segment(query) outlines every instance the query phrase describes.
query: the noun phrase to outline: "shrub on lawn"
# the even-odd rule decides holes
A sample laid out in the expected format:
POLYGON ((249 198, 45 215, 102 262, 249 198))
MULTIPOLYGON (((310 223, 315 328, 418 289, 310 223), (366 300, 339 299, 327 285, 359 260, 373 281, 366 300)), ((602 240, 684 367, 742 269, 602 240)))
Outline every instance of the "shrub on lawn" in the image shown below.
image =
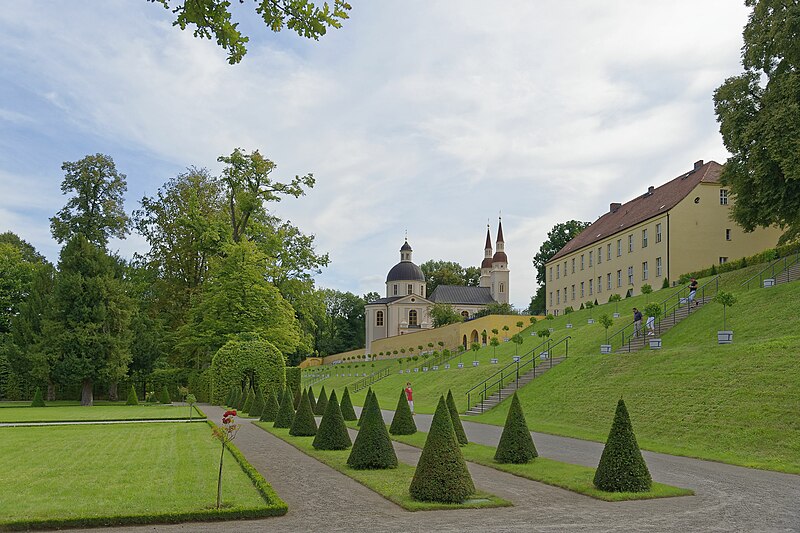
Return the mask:
POLYGON ((134 385, 131 385, 127 398, 126 405, 138 405, 139 403, 137 394, 134 385))
MULTIPOLYGON (((299 404, 301 392, 302 369, 298 367, 285 367, 285 380, 286 386, 288 386, 293 395, 295 410, 299 404)), ((276 390, 282 390, 281 388, 276 390)))
POLYGON ((45 403, 43 399, 42 393, 40 388, 37 387, 35 391, 34 397, 31 404, 31 407, 45 407, 45 403))
POLYGON ((348 387, 345 387, 340 406, 344 421, 354 421, 359 420, 355 413, 350 396, 348 387))
POLYGON ((417 429, 416 425, 409 407, 405 391, 402 388, 394 416, 388 432, 393 435, 410 435, 416 433, 417 429))
POLYGON ((260 421, 265 422, 274 422, 276 418, 280 406, 279 405, 274 391, 270 390, 264 403, 264 407, 260 415, 260 421))
POLYGON ((304 391, 301 397, 300 403, 290 428, 289 434, 292 436, 314 436, 317 432, 316 422, 312 411, 307 392, 304 391))
MULTIPOLYGON (((285 385, 285 362, 283 354, 270 342, 253 333, 240 333, 223 345, 213 356, 211 368, 212 386, 213 394, 212 403, 219 405, 224 399, 225 391, 233 386, 240 387, 243 375, 253 375, 254 379, 249 388, 260 387, 265 391, 271 388, 282 391, 285 385)), ((241 411, 241 405, 236 405, 237 409, 241 411)))
POLYGON ((264 407, 264 396, 262 392, 260 387, 256 389, 254 394, 254 398, 253 402, 248 411, 248 415, 252 417, 260 417, 262 411, 264 407))
POLYGON ((376 395, 374 393, 369 395, 363 410, 362 424, 347 461, 348 466, 355 469, 376 469, 397 468, 398 461, 382 416, 376 395))
POLYGON ((231 388, 227 396, 226 395, 224 406, 228 407, 232 406, 236 396, 236 389, 235 387, 231 387, 231 388))
POLYGON ((527 425, 516 391, 513 396, 503 431, 494 458, 498 463, 512 463, 519 464, 526 463, 538 456, 534 443, 527 425))
POLYGON ((159 402, 163 404, 171 404, 172 402, 169 392, 168 387, 164 385, 159 396, 159 402))
POLYGON ((468 440, 458 413, 451 390, 448 390, 446 404, 452 419, 453 428, 459 445, 464 445, 468 444, 468 440))
POLYGON ((255 398, 254 393, 252 388, 249 388, 247 393, 246 398, 242 406, 241 411, 242 414, 249 413, 255 398))
POLYGON ((316 403, 314 410, 314 414, 320 416, 324 415, 327 406, 328 400, 324 385, 323 385, 316 403))
POLYGON ((416 500, 449 503, 459 503, 475 492, 474 484, 460 450, 453 427, 451 415, 445 399, 441 396, 409 490, 410 495, 416 500))
POLYGON ((367 403, 368 405, 369 400, 373 393, 370 386, 367 392, 363 406, 357 422, 357 426, 360 427, 362 424, 363 419, 365 415, 366 409, 367 403))
POLYGON ((294 417, 294 404, 292 392, 287 388, 285 388, 282 400, 280 404, 279 409, 274 422, 273 427, 278 428, 291 428, 294 417))
MULTIPOLYGON (((314 411, 316 407, 316 403, 317 403, 311 386, 309 386, 307 390, 309 401, 312 409, 312 413, 314 411)), ((298 405, 297 403, 298 407, 299 409, 299 403, 298 405)))
POLYGON ((335 391, 332 391, 324 414, 323 415, 318 431, 312 444, 315 449, 322 450, 343 450, 349 448, 352 444, 342 414, 335 391))
POLYGON ((617 406, 613 423, 593 480, 594 484, 598 489, 610 492, 645 492, 650 490, 652 482, 650 474, 638 446, 624 401, 620 399, 617 406))

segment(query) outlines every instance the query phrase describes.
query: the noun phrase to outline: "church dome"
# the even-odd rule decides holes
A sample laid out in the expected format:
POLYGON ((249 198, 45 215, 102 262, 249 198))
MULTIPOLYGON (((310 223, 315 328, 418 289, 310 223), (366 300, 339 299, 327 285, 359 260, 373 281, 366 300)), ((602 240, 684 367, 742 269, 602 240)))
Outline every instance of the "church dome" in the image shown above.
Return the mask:
POLYGON ((488 268, 491 269, 492 267, 493 260, 494 259, 486 257, 488 258, 484 258, 481 264, 481 268, 484 269, 488 268))
POLYGON ((425 281, 425 277, 419 266, 409 261, 401 261, 392 268, 387 275, 386 282, 401 281, 425 281))
POLYGON ((492 259, 492 263, 508 263, 508 259, 506 254, 502 251, 497 251, 494 255, 492 259))

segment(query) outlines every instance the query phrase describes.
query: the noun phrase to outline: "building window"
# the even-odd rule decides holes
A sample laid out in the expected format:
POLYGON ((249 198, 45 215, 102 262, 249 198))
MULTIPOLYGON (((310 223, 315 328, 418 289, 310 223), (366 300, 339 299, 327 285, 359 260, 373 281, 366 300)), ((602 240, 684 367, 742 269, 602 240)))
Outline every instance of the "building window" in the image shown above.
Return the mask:
POLYGON ((656 243, 660 243, 662 240, 662 231, 661 229, 662 227, 661 223, 657 223, 659 224, 656 224, 656 243))
POLYGON ((617 257, 620 257, 622 248, 621 243, 622 242, 621 239, 618 239, 617 242, 617 257))
POLYGON ((409 294, 409 295, 413 293, 413 288, 412 284, 408 284, 407 287, 407 294, 409 294))
POLYGON ((646 248, 648 245, 648 238, 647 229, 643 229, 642 232, 642 248, 646 248))
POLYGON ((607 273, 607 288, 610 292, 612 289, 612 275, 609 271, 609 273, 607 273))
POLYGON ((583 270, 584 270, 585 266, 585 258, 584 254, 581 254, 580 259, 580 269, 583 270))
POLYGON ((613 244, 609 243, 607 245, 607 260, 610 261, 611 261, 612 249, 612 245, 613 244))
POLYGON ((567 276, 567 261, 565 260, 563 264, 563 269, 565 277, 567 276))
POLYGON ((556 291, 557 303, 558 304, 560 304, 560 289, 556 291))
POLYGON ((622 272, 623 271, 619 270, 617 272, 617 286, 618 288, 621 287, 622 283, 622 272))
POLYGON ((593 251, 589 251, 588 258, 588 266, 591 267, 593 266, 593 251))
POLYGON ((633 268, 634 267, 630 266, 628 268, 628 283, 629 285, 633 285, 634 281, 634 275, 633 268))
POLYGON ((646 261, 642 263, 642 280, 647 280, 648 278, 648 261, 647 263, 646 261))
POLYGON ((393 289, 393 295, 396 296, 397 296, 398 292, 398 288, 397 284, 394 284, 393 289))
POLYGON ((556 267, 556 279, 560 279, 560 265, 559 263, 556 267))
POLYGON ((376 323, 375 325, 380 327, 384 325, 384 315, 383 311, 377 311, 376 314, 376 323))
POLYGON ((504 292, 504 283, 502 282, 500 282, 499 287, 499 292, 502 293, 504 292))
POLYGON ((597 279, 597 291, 598 293, 602 292, 602 276, 598 276, 597 279))
POLYGON ((728 205, 728 190, 726 189, 720 189, 720 205, 728 205))
POLYGON ((580 285, 580 294, 581 298, 585 298, 584 282, 581 282, 580 285))
POLYGON ((728 262, 728 257, 719 257, 719 264, 724 264, 724 263, 728 262))
POLYGON ((628 239, 628 251, 629 253, 633 252, 633 234, 629 234, 628 239))
POLYGON ((597 263, 600 264, 602 263, 602 247, 598 247, 597 252, 597 263))
POLYGON ((408 323, 409 327, 416 326, 418 325, 418 318, 417 311, 415 310, 410 310, 408 316, 408 323))
POLYGON ((425 296, 424 287, 424 285, 420 285, 420 290, 419 294, 422 296, 425 296))
POLYGON ((552 281, 553 281, 553 267, 550 267, 549 272, 549 280, 552 281))
POLYGON ((552 290, 551 292, 550 290, 550 302, 551 308, 554 305, 553 294, 552 290))
POLYGON ((572 258, 571 261, 571 272, 574 274, 576 270, 575 269, 575 262, 576 262, 575 258, 572 258))
POLYGON ((730 241, 731 239, 731 229, 726 229, 725 232, 725 237, 727 241, 730 241))
POLYGON ((655 276, 660 277, 662 276, 662 258, 657 256, 656 261, 657 272, 655 276))
POLYGON ((575 289, 575 287, 574 283, 571 287, 571 298, 574 302, 576 293, 575 289))
POLYGON ((589 282, 589 294, 590 296, 593 295, 593 279, 590 279, 589 282))

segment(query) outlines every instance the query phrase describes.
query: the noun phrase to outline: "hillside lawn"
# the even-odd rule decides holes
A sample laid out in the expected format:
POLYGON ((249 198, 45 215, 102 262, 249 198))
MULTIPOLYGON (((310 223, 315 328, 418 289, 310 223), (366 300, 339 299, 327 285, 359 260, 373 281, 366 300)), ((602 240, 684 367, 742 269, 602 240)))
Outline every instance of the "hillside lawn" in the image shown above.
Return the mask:
MULTIPOLYGON (((111 517, 101 523, 137 523, 149 521, 170 521, 170 515, 185 513, 206 513, 214 510, 221 444, 211 437, 211 428, 208 424, 142 423, 133 424, 0 428, 0 455, 7 482, 0 484, 0 528, 51 521, 77 521, 77 525, 92 524, 93 519, 111 517), (161 519, 135 519, 163 515, 161 519)), ((270 506, 230 453, 226 452, 223 480, 223 502, 228 512, 264 510, 270 506)))
MULTIPOLYGON (((104 421, 184 419, 188 419, 190 411, 188 406, 162 405, 157 404, 151 405, 144 404, 133 406, 122 405, 76 406, 72 405, 45 407, 8 407, 0 408, 0 423, 50 422, 83 421, 104 421)), ((192 419, 205 419, 205 415, 193 406, 192 419)))

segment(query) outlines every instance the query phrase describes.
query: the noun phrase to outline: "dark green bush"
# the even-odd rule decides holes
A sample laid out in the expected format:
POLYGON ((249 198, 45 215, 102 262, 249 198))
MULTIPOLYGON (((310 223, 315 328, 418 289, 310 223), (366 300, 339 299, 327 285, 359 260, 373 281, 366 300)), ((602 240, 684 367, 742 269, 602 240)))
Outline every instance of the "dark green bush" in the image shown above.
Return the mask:
POLYGON ((449 503, 461 503, 475 492, 475 487, 460 450, 452 424, 452 418, 444 398, 440 397, 434 417, 409 490, 410 495, 416 500, 449 503))
POLYGON ((262 392, 260 388, 257 388, 254 395, 254 399, 252 404, 247 412, 250 417, 254 417, 259 418, 264 408, 264 397, 262 392))
POLYGON ((323 385, 316 403, 314 410, 314 414, 321 416, 323 415, 327 406, 328 400, 324 385, 323 385))
POLYGON ((300 404, 292 422, 289 433, 292 436, 314 436, 317 432, 316 422, 310 404, 308 394, 304 391, 301 396, 300 404))
POLYGON ((452 419, 453 428, 459 445, 465 445, 469 443, 466 435, 455 404, 452 392, 448 389, 446 404, 452 419))
POLYGON ((159 396, 159 402, 163 404, 171 404, 172 402, 171 398, 170 397, 169 391, 166 385, 164 385, 159 396))
POLYGON ((264 406, 260 415, 260 421, 267 422, 274 422, 280 407, 279 405, 274 391, 270 390, 267 394, 267 398, 265 399, 264 406))
POLYGON ((45 407, 45 403, 43 399, 42 393, 40 388, 37 387, 35 391, 34 397, 31 404, 31 407, 45 407))
POLYGON ((512 463, 519 464, 526 463, 538 456, 533 440, 527 425, 516 391, 512 398, 510 407, 502 434, 494 458, 498 463, 512 463))
POLYGON ((343 450, 349 448, 352 444, 342 414, 335 391, 332 391, 315 438, 312 444, 315 449, 322 450, 343 450))
POLYGON ((354 421, 359 420, 355 413, 350 396, 348 387, 345 387, 340 406, 344 421, 354 421))
POLYGON ((363 406, 359 417, 357 422, 357 426, 360 427, 362 423, 366 410, 366 404, 367 406, 369 400, 373 393, 372 392, 371 387, 369 387, 367 392, 363 406))
POLYGON ((188 387, 190 392, 196 396, 198 402, 211 402, 211 386, 212 378, 211 369, 208 368, 202 372, 194 372, 189 375, 188 380, 188 387))
POLYGON ((279 407, 279 409, 274 422, 273 427, 278 428, 291 428, 294 417, 294 406, 293 395, 287 386, 284 390, 283 397, 279 407))
POLYGON ((398 463, 394 449, 382 416, 376 394, 370 394, 364 406, 364 414, 362 418, 362 424, 347 461, 348 466, 355 469, 377 469, 396 468, 398 463))
POLYGON ((233 407, 239 412, 244 412, 244 406, 246 402, 248 396, 249 390, 249 383, 245 388, 245 389, 241 391, 239 396, 238 396, 236 405, 233 407))
POLYGON ((617 406, 613 423, 597 469, 594 478, 594 484, 598 489, 610 492, 645 492, 650 490, 652 482, 649 471, 638 446, 624 401, 620 399, 617 406))
POLYGON ((285 367, 285 384, 289 387, 294 399, 295 410, 300 402, 301 391, 302 369, 298 367, 285 367))
POLYGON ((127 398, 126 405, 138 405, 139 403, 137 394, 134 385, 131 385, 127 398))
POLYGON ((308 398, 312 409, 312 413, 316 408, 316 402, 317 404, 313 390, 311 386, 309 386, 307 390, 308 398))
POLYGON ((234 401, 236 398, 236 394, 237 390, 235 387, 231 387, 231 388, 227 396, 226 396, 224 405, 228 407, 232 406, 234 401))
POLYGON ((250 388, 247 393, 245 401, 241 408, 241 414, 249 413, 255 398, 254 393, 252 388, 250 388))
POLYGON ((410 435, 417 432, 417 428, 410 410, 404 389, 401 389, 401 392, 393 419, 388 432, 393 435, 410 435))

